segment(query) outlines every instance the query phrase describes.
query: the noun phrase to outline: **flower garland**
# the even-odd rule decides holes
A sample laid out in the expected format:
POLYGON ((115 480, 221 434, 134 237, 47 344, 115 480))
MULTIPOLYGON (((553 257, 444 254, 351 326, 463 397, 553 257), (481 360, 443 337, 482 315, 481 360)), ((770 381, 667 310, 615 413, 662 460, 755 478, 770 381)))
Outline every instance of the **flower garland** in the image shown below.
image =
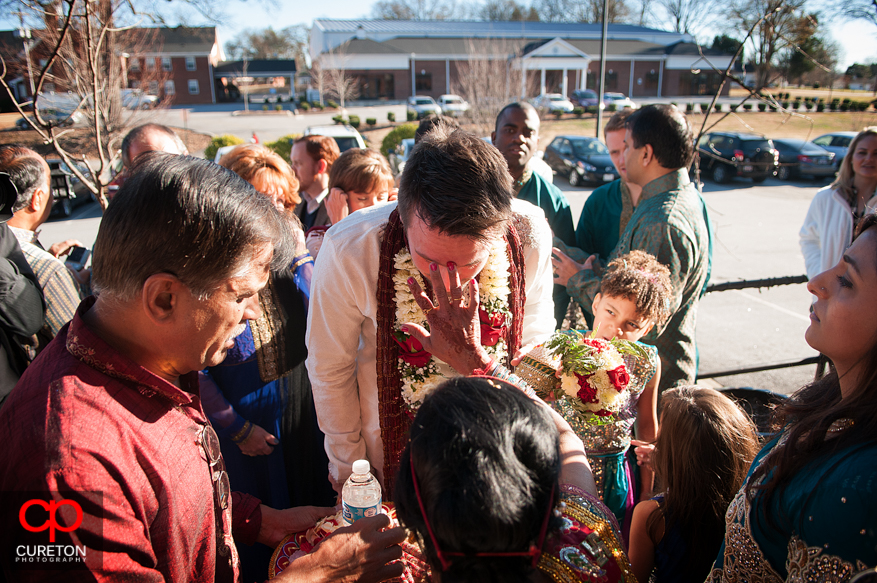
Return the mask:
MULTIPOLYGON (((444 363, 424 350, 419 341, 400 330, 405 323, 416 323, 429 331, 427 318, 417 303, 407 284, 409 278, 414 278, 423 290, 427 289, 423 277, 414 264, 410 253, 405 246, 394 257, 395 272, 393 276, 396 308, 393 335, 400 348, 398 366, 402 384, 401 391, 403 399, 411 412, 415 412, 426 396, 450 377, 442 373, 439 365, 444 363)), ((479 275, 479 314, 481 322, 481 341, 489 355, 497 361, 503 361, 507 355, 507 331, 512 319, 509 303, 510 290, 509 283, 510 262, 505 240, 501 239, 491 248, 487 263, 479 275)))
POLYGON ((565 400, 588 424, 602 424, 613 421, 626 402, 631 379, 621 354, 627 354, 648 358, 644 350, 635 343, 623 340, 606 340, 592 336, 586 337, 575 331, 556 333, 544 346, 561 361, 560 386, 550 396, 554 401, 565 400))

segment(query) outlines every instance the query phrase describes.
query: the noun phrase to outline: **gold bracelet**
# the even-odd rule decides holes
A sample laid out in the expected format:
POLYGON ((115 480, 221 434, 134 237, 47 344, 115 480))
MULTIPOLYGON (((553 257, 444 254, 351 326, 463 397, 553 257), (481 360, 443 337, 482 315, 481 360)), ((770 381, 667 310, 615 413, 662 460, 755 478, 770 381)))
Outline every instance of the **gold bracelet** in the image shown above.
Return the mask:
POLYGON ((230 436, 233 442, 239 444, 244 442, 250 436, 253 431, 253 426, 251 422, 247 421, 246 420, 241 429, 236 432, 230 436))
POLYGON ((290 269, 294 271, 299 267, 306 263, 310 262, 313 263, 313 258, 309 255, 308 255, 293 264, 290 269))

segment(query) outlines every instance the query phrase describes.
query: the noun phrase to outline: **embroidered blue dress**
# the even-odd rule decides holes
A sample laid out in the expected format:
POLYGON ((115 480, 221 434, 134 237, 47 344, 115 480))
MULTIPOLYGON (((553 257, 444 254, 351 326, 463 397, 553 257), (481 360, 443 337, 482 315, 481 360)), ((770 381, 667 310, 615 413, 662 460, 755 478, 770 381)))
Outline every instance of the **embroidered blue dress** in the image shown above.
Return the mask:
MULTIPOLYGON (((726 515, 726 535, 709 580, 713 582, 759 582, 776 583, 798 581, 849 581, 852 575, 866 568, 877 566, 877 443, 870 442, 849 447, 814 460, 798 472, 780 495, 774 496, 769 507, 765 507, 758 492, 750 502, 743 486, 731 504, 726 515), (768 524, 767 517, 774 519, 778 529, 768 524)), ((784 432, 765 445, 750 467, 750 475, 776 446, 780 448, 788 435, 784 432)))

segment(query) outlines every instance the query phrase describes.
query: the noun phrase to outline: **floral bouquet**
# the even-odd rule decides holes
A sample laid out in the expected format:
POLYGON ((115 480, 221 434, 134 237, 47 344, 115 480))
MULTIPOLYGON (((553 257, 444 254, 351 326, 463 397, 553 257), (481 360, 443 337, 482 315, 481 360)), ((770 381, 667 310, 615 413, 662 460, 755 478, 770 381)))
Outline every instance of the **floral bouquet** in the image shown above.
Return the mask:
POLYGON ((554 334, 544 347, 559 361, 560 367, 558 373, 560 380, 559 387, 556 382, 548 395, 540 395, 554 401, 563 401, 587 423, 593 425, 601 425, 614 422, 619 412, 626 403, 631 385, 631 378, 622 355, 626 354, 647 359, 648 355, 644 349, 636 343, 617 339, 609 341, 591 335, 587 337, 575 330, 554 334))

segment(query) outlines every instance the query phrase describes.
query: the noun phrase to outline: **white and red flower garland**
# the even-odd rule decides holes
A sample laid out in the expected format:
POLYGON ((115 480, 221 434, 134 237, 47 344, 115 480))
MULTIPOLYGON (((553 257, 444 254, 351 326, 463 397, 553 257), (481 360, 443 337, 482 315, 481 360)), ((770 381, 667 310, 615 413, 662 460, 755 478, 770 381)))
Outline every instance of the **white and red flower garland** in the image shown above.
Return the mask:
MULTIPOLYGON (((445 363, 424 350, 419 341, 400 330, 405 323, 415 323, 429 330, 427 318, 417 303, 408 286, 408 279, 413 277, 422 289, 426 289, 423 277, 414 264, 409 250, 403 247, 394 258, 395 271, 393 278, 395 292, 396 312, 393 333, 399 348, 398 368, 402 382, 401 394, 411 412, 415 412, 425 397, 443 382, 454 376, 452 369, 445 363)), ((481 330, 481 341, 490 356, 501 362, 507 356, 506 333, 511 324, 512 316, 509 305, 509 277, 510 261, 505 240, 500 238, 490 250, 488 261, 478 277, 481 330)))

